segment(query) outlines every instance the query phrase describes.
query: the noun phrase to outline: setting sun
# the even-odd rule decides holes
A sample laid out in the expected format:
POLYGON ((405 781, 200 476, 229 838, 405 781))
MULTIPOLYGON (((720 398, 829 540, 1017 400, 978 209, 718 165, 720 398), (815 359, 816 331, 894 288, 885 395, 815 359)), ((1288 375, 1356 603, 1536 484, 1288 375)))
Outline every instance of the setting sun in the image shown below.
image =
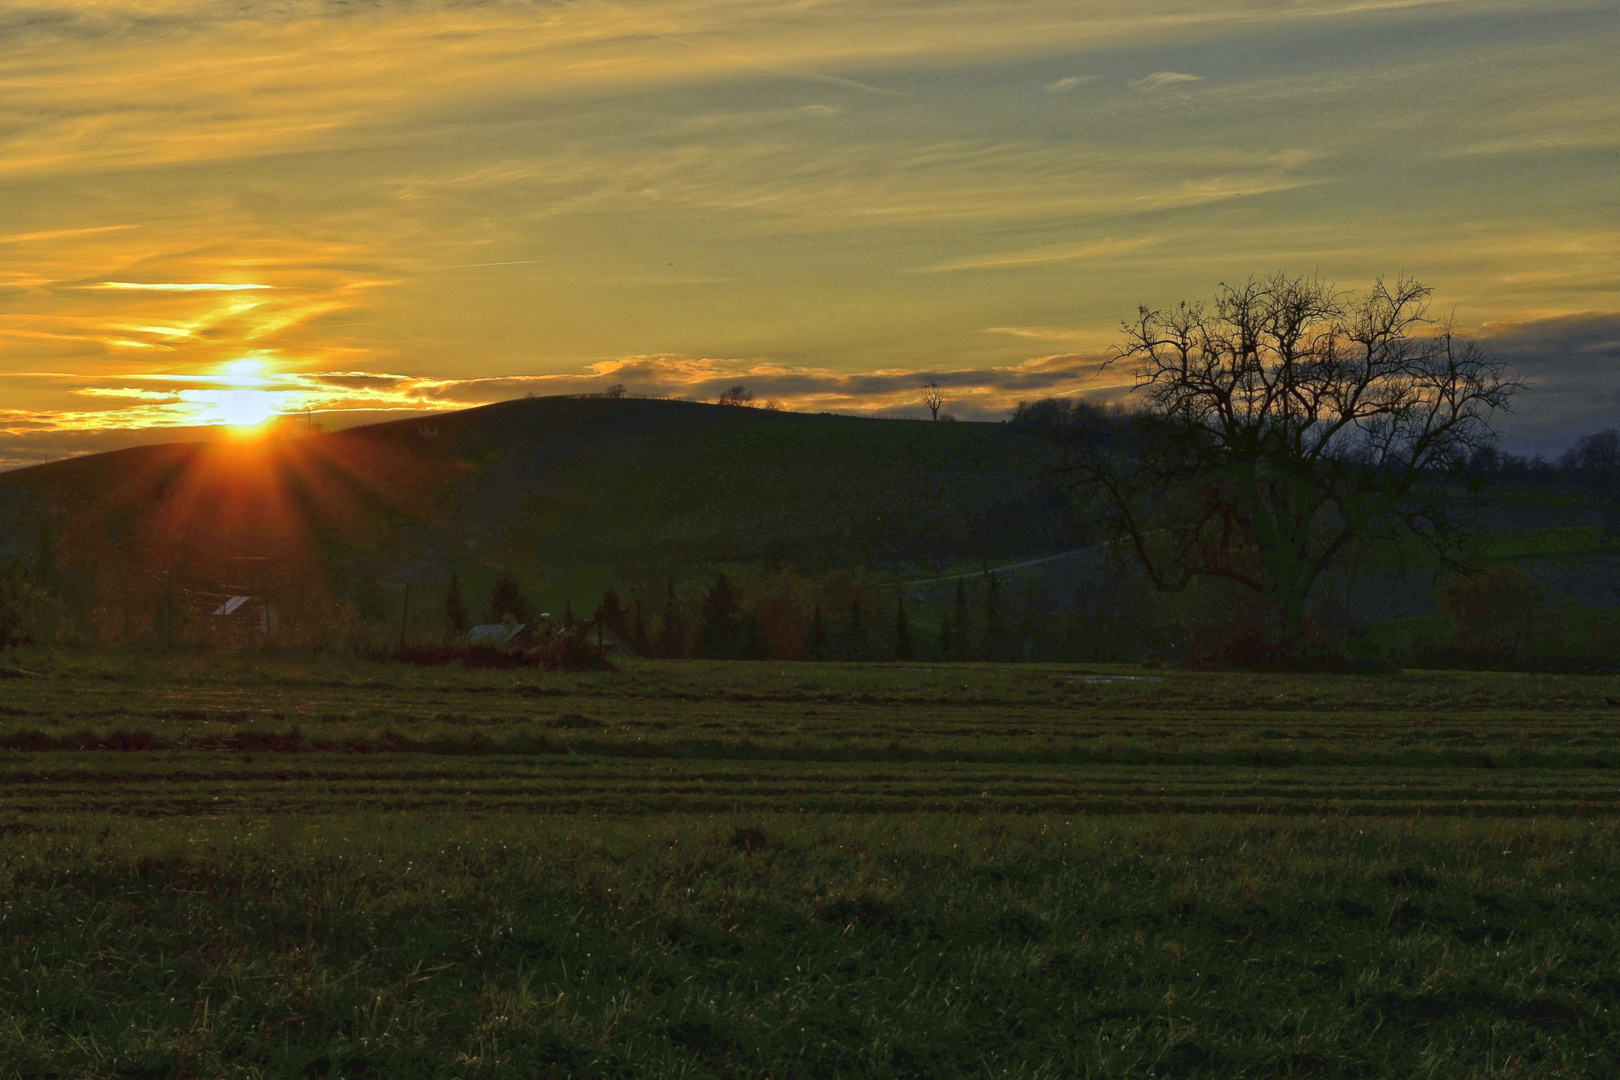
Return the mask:
POLYGON ((233 389, 217 391, 202 391, 195 393, 199 403, 207 406, 206 422, 242 428, 256 427, 277 414, 275 395, 269 391, 249 389, 233 389))

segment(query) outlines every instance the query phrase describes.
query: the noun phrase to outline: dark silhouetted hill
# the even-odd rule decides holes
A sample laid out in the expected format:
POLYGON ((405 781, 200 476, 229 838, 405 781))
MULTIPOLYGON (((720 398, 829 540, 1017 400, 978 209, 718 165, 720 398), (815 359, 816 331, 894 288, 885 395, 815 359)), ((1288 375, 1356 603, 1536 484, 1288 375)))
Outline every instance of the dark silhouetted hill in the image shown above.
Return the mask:
POLYGON ((537 398, 300 438, 227 440, 139 447, 0 474, 0 540, 11 553, 47 552, 61 566, 131 565, 146 573, 246 583, 260 562, 328 574, 357 560, 434 577, 449 565, 500 566, 543 578, 581 573, 601 579, 691 575, 717 565, 786 562, 805 568, 887 564, 920 567, 1039 554, 1074 546, 1081 538, 1065 498, 1043 490, 1023 437, 998 424, 879 420, 639 399, 537 398))

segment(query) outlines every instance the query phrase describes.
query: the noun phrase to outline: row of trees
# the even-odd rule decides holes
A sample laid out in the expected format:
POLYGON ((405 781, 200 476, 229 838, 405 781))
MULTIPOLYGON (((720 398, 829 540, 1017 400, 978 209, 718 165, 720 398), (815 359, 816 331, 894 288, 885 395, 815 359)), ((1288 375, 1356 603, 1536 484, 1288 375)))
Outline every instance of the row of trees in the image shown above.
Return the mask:
MULTIPOLYGON (((740 585, 723 573, 699 593, 680 594, 672 581, 657 600, 637 595, 625 600, 615 588, 606 590, 594 612, 577 616, 569 604, 559 619, 566 629, 604 630, 639 656, 658 658, 876 660, 925 658, 950 660, 1011 659, 1018 651, 1004 611, 1000 582, 990 574, 971 588, 959 579, 954 603, 943 610, 925 607, 920 626, 913 608, 874 583, 837 571, 815 582, 784 566, 740 585)), ((484 613, 485 621, 531 623, 537 615, 514 577, 503 575, 496 583, 484 613)), ((451 634, 465 633, 471 620, 459 578, 452 574, 444 601, 445 631, 451 634)))

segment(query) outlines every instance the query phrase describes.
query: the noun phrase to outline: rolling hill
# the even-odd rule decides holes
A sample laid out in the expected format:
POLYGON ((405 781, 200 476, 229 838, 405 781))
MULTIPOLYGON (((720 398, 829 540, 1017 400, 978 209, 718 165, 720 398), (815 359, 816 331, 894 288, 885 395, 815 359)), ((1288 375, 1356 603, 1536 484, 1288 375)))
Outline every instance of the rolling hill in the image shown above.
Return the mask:
POLYGON ((790 563, 801 568, 892 567, 901 572, 1047 553, 1072 547, 1082 536, 1064 497, 1042 487, 1032 448, 1002 425, 865 419, 658 400, 554 397, 516 400, 491 406, 298 438, 224 440, 139 447, 0 474, 0 551, 47 554, 66 589, 96 594, 84 604, 178 588, 207 595, 264 587, 344 589, 357 572, 435 584, 454 566, 476 579, 507 569, 529 582, 543 602, 593 600, 609 581, 635 586, 708 574, 718 567, 790 563))

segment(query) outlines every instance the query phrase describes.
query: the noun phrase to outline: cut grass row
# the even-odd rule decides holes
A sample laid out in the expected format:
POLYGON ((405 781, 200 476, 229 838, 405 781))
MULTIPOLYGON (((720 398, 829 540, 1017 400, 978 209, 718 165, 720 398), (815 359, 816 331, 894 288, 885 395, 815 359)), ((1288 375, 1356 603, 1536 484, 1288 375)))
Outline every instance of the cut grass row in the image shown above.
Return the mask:
POLYGON ((490 814, 579 813, 617 815, 716 813, 1127 813, 1604 817, 1620 814, 1620 787, 1609 770, 1284 768, 1242 769, 1158 765, 1075 767, 917 763, 678 762, 502 757, 444 760, 412 755, 260 755, 247 762, 213 754, 115 755, 95 761, 78 754, 32 755, 0 772, 0 828, 24 828, 39 815, 78 813, 156 817, 320 815, 333 812, 454 810, 490 814))
POLYGON ((0 681, 0 746, 29 751, 103 746, 274 749, 280 742, 325 749, 621 754, 675 757, 969 760, 1238 764, 1262 761, 1469 763, 1465 750, 1494 758, 1597 763, 1620 748, 1620 677, 1417 672, 1386 676, 1304 677, 1058 665, 906 665, 630 663, 621 672, 583 675, 407 669, 357 663, 326 668, 297 658, 116 656, 23 657, 29 677, 0 681))

